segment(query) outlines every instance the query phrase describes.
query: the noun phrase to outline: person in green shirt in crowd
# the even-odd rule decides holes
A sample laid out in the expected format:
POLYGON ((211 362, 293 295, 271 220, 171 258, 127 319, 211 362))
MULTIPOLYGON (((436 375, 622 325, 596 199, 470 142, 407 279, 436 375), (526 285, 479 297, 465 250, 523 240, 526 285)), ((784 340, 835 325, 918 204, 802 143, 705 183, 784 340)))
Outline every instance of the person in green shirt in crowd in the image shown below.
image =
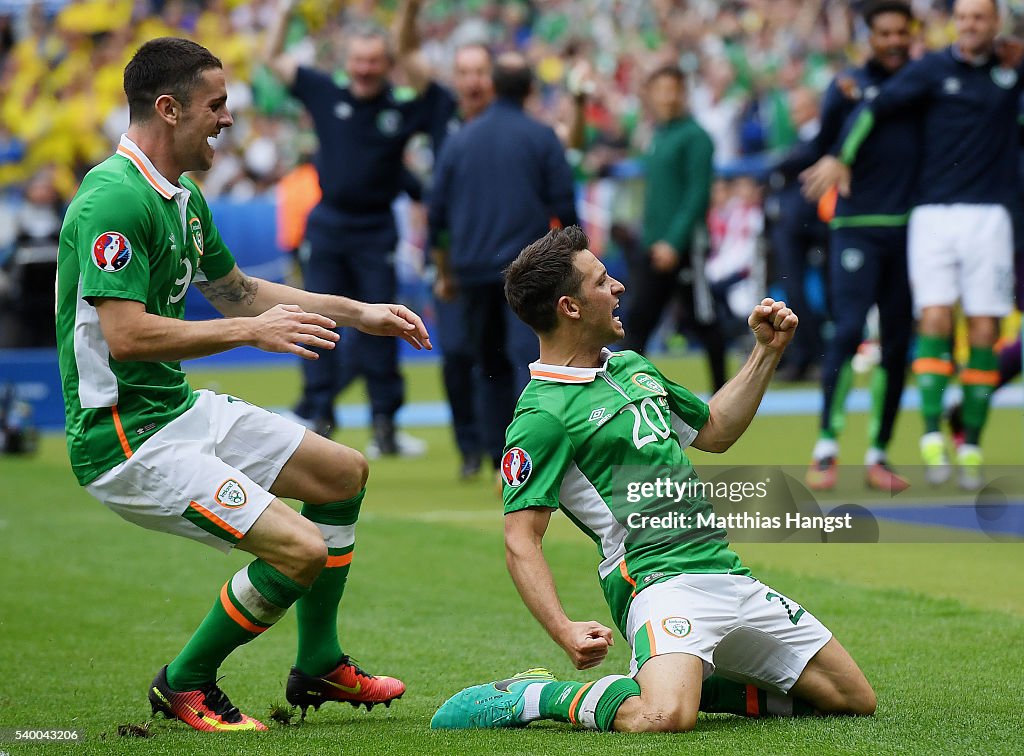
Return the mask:
POLYGON ((724 385, 726 378, 724 335, 716 319, 713 301, 703 270, 706 251, 706 219, 713 175, 713 145, 710 137, 687 112, 685 76, 677 66, 670 65, 654 70, 647 82, 647 100, 657 125, 653 138, 644 158, 646 185, 641 248, 633 253, 629 271, 631 292, 626 321, 630 330, 622 346, 642 353, 670 301, 678 295, 682 312, 679 322, 694 332, 708 355, 713 386, 717 389, 724 385))

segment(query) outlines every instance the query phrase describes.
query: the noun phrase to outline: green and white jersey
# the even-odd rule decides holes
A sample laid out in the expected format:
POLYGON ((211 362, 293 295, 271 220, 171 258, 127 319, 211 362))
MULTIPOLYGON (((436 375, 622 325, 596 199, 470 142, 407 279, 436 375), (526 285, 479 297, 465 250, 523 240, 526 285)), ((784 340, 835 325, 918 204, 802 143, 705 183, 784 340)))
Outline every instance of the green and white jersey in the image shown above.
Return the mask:
POLYGON ((502 462, 504 513, 535 507, 559 508, 596 543, 601 558, 598 573, 614 621, 624 633, 629 604, 639 590, 683 573, 749 574, 720 529, 677 528, 670 532, 638 527, 641 516, 659 517, 668 513, 667 506, 696 522, 696 515, 712 513, 711 504, 699 494, 677 501, 639 501, 632 504, 624 492, 625 477, 669 473, 678 481, 698 479, 683 449, 690 444, 709 417, 708 405, 685 388, 666 379, 651 362, 633 351, 614 353, 604 349, 600 368, 575 368, 532 363, 532 379, 523 392, 506 435, 506 447, 502 462))
POLYGON ((108 297, 143 302, 148 313, 183 320, 185 292, 192 281, 214 280, 228 274, 236 263, 216 230, 207 203, 196 186, 184 177, 179 187, 163 177, 137 145, 123 135, 116 153, 87 173, 67 212, 60 234, 56 296, 58 352, 66 414, 67 442, 72 468, 83 486, 129 457, 152 434, 191 407, 196 399, 178 362, 119 362, 111 357, 91 298, 108 297))

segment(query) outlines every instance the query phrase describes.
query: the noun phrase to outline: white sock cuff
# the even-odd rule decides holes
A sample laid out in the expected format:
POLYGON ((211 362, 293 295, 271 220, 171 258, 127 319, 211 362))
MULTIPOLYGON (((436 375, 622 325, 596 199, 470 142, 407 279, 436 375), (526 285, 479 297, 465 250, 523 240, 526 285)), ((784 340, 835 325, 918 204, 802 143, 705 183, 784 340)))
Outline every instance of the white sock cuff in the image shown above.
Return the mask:
POLYGON ((837 440, 828 438, 819 438, 816 443, 812 452, 812 457, 815 461, 819 461, 829 457, 838 457, 839 445, 837 440))
POLYGON ((580 704, 577 720, 579 724, 588 729, 597 730, 598 726, 596 722, 596 711, 598 703, 610 685, 619 680, 628 678, 622 675, 610 675, 602 678, 595 682, 586 693, 580 704))
POLYGON ((534 683, 527 686, 523 692, 524 706, 523 712, 520 719, 524 724, 530 722, 540 719, 540 707, 539 703, 542 690, 547 683, 534 683))

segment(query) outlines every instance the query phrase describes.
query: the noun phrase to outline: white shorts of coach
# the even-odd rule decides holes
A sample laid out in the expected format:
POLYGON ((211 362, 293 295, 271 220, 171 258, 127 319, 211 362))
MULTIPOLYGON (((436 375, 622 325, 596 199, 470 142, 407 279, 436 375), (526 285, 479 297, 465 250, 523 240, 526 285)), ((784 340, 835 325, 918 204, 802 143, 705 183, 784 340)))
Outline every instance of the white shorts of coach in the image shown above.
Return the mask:
POLYGON ((1012 311, 1014 275, 1012 223, 1007 209, 1000 205, 953 204, 949 205, 924 205, 912 209, 908 226, 908 268, 915 313, 919 316, 923 308, 931 306, 953 306, 958 300, 966 316, 1004 317, 1012 311))
POLYGON ((191 538, 227 552, 241 539, 275 498, 268 490, 301 442, 305 429, 292 421, 238 399, 201 390, 194 406, 149 438, 131 457, 86 486, 87 491, 123 518, 145 528, 191 538))
POLYGON ((686 652, 703 660, 705 679, 715 672, 726 678, 787 693, 813 656, 831 639, 832 634, 820 621, 795 602, 752 577, 726 574, 687 574, 674 577, 644 589, 633 600, 627 616, 627 634, 633 651, 629 675, 634 677, 649 657, 686 652))

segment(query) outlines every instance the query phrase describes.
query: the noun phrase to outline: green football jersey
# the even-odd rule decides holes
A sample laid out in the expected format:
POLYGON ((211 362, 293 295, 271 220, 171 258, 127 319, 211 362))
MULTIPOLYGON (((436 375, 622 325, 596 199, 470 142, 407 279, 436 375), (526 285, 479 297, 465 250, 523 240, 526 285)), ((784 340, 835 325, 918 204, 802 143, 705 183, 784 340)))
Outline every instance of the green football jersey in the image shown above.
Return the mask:
POLYGON ((186 290, 193 281, 214 280, 228 274, 236 263, 216 230, 207 203, 194 183, 183 177, 179 187, 162 176, 138 146, 123 136, 117 152, 86 175, 66 214, 60 234, 56 294, 58 353, 66 415, 67 443, 73 471, 83 486, 129 457, 147 438, 193 405, 195 397, 178 362, 120 362, 111 357, 92 298, 109 297, 142 302, 149 313, 183 320, 186 290))
POLYGON ((642 499, 625 495, 629 483, 669 474, 678 483, 699 480, 683 449, 691 443, 710 416, 707 404, 683 387, 666 379, 651 362, 635 352, 603 352, 601 368, 575 368, 532 363, 531 380, 523 392, 506 435, 506 447, 502 462, 504 513, 532 507, 559 508, 596 543, 601 559, 597 572, 614 621, 623 633, 630 601, 643 588, 682 573, 750 574, 727 542, 724 530, 683 526, 664 530, 643 526, 643 517, 658 518, 670 513, 685 514, 692 523, 714 511, 698 488, 682 499, 642 499))

